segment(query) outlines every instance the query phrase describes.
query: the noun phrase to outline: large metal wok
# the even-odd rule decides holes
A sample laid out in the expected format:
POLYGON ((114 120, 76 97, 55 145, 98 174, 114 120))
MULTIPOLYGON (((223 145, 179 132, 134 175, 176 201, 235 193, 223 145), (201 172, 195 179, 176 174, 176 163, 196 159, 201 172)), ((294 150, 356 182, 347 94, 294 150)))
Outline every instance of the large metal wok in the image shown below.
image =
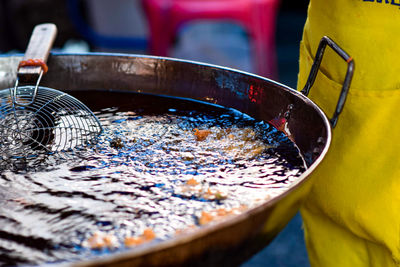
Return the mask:
MULTIPOLYGON (((257 207, 224 221, 202 227, 197 230, 157 244, 137 248, 104 258, 74 264, 78 266, 100 266, 105 265, 126 266, 232 266, 240 264, 269 243, 285 226, 298 210, 302 199, 307 193, 312 182, 310 175, 323 159, 328 150, 331 140, 331 127, 335 125, 344 103, 353 72, 353 62, 350 57, 328 38, 324 37, 321 42, 308 82, 302 94, 286 86, 262 77, 226 68, 193 62, 166 58, 132 55, 104 54, 85 54, 79 55, 51 54, 48 63, 50 71, 43 79, 41 85, 54 88, 71 93, 81 90, 111 90, 139 92, 189 98, 208 102, 236 109, 257 119, 272 122, 289 136, 292 141, 297 145, 305 160, 309 169, 290 185, 287 191, 257 207), (306 97, 316 77, 327 44, 348 62, 348 70, 336 111, 329 122, 322 110, 306 97)), ((0 57, 0 89, 13 87, 17 66, 21 58, 17 56, 0 57)), ((91 107, 94 101, 89 93, 79 100, 91 107)), ((116 107, 119 103, 108 103, 116 107)))

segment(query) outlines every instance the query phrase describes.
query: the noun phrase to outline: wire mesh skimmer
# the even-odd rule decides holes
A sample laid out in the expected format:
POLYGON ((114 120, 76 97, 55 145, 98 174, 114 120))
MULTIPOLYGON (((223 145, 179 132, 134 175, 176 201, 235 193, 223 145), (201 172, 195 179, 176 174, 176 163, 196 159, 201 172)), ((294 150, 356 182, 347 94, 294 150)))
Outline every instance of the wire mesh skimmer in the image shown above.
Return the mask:
POLYGON ((30 40, 27 50, 18 70, 15 87, 6 89, 0 90, 0 154, 3 158, 18 157, 31 157, 40 153, 52 153, 71 150, 93 144, 97 141, 97 137, 102 131, 102 127, 98 119, 89 108, 77 99, 66 93, 50 88, 39 86, 42 75, 47 71, 46 61, 51 47, 54 41, 57 30, 55 24, 42 24, 35 27, 30 40), (22 82, 31 81, 36 78, 36 85, 18 85, 22 82))

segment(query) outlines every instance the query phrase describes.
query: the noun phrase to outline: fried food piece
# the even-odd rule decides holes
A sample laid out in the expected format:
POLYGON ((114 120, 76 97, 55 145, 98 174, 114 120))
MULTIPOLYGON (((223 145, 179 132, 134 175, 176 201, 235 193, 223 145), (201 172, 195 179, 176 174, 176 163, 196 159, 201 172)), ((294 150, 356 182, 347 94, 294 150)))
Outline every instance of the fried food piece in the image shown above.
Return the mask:
POLYGON ((118 245, 117 238, 113 235, 100 232, 95 232, 94 234, 85 241, 83 242, 83 246, 88 247, 92 249, 96 249, 98 250, 106 248, 113 248, 118 247, 118 245))
POLYGON ((100 233, 97 232, 93 234, 94 235, 90 237, 86 240, 85 245, 86 246, 90 247, 92 249, 101 249, 105 247, 105 243, 102 236, 101 237, 100 233))
POLYGON ((226 199, 228 195, 227 192, 224 192, 214 188, 213 189, 209 188, 208 188, 206 192, 204 192, 203 197, 204 199, 211 200, 222 200, 226 199))
POLYGON ((245 205, 242 205, 239 207, 231 209, 219 208, 218 209, 207 212, 206 211, 202 211, 201 215, 198 219, 199 226, 200 225, 204 225, 209 223, 215 221, 221 220, 229 216, 233 215, 237 215, 245 211, 245 210, 249 208, 245 205))
POLYGON ((145 241, 142 238, 138 237, 132 237, 130 236, 125 238, 124 243, 126 247, 131 247, 139 245, 143 243, 145 241))
POLYGON ((150 241, 154 239, 156 236, 153 230, 149 228, 148 228, 146 229, 145 229, 141 237, 146 241, 150 241))
POLYGON ((210 133, 211 135, 211 131, 209 130, 205 130, 207 129, 200 130, 196 128, 194 130, 194 134, 196 138, 197 141, 203 141, 207 138, 210 133))
POLYGON ((156 237, 156 235, 152 229, 148 228, 144 230, 142 235, 138 237, 133 237, 129 236, 125 238, 124 242, 125 246, 130 247, 136 246, 152 240, 156 237))
POLYGON ((118 246, 118 242, 116 237, 113 235, 107 234, 103 239, 105 243, 106 247, 110 248, 114 248, 118 246))
POLYGON ((190 179, 186 182, 187 185, 192 186, 198 185, 199 183, 196 179, 192 178, 190 179))
POLYGON ((200 225, 204 225, 209 223, 214 220, 214 216, 213 216, 209 213, 204 211, 203 210, 199 219, 199 223, 200 225))

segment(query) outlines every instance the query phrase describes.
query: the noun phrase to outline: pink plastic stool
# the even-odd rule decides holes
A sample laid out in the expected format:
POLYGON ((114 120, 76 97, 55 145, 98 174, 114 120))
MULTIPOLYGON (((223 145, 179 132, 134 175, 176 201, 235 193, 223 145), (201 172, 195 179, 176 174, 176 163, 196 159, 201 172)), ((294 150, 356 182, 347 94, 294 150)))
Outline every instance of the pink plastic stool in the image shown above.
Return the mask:
POLYGON ((275 26, 279 0, 142 0, 143 6, 148 19, 150 33, 149 42, 150 53, 159 56, 166 56, 177 32, 184 23, 195 20, 207 19, 214 20, 219 19, 230 20, 239 23, 250 35, 252 56, 255 68, 254 72, 260 75, 274 79, 277 78, 277 68, 275 46, 275 26))

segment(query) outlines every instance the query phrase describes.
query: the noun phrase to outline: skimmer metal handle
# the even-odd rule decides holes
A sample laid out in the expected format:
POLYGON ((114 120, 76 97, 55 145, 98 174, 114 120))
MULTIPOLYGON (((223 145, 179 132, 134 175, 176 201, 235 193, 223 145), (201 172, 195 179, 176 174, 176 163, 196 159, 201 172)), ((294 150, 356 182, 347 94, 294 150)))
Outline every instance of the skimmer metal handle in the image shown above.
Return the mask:
POLYGON ((350 86, 354 70, 354 61, 352 57, 351 57, 331 39, 325 35, 321 40, 319 44, 313 64, 311 68, 309 76, 305 86, 301 92, 307 97, 318 73, 319 68, 327 45, 333 49, 339 56, 345 60, 348 65, 347 70, 337 105, 334 113, 330 121, 332 128, 336 126, 338 118, 343 109, 347 96, 350 86))
MULTIPOLYGON (((18 68, 16 81, 15 85, 11 92, 12 100, 14 105, 27 106, 31 105, 35 100, 37 93, 38 88, 41 78, 45 71, 42 66, 22 66, 18 68), (35 86, 31 99, 31 101, 17 102, 17 94, 18 88, 20 81, 25 83, 29 83, 35 86)), ((57 26, 51 23, 47 23, 45 24, 41 24, 36 26, 33 31, 27 48, 22 61, 20 62, 31 60, 37 60, 46 63, 51 49, 56 37, 57 33, 57 26)))

